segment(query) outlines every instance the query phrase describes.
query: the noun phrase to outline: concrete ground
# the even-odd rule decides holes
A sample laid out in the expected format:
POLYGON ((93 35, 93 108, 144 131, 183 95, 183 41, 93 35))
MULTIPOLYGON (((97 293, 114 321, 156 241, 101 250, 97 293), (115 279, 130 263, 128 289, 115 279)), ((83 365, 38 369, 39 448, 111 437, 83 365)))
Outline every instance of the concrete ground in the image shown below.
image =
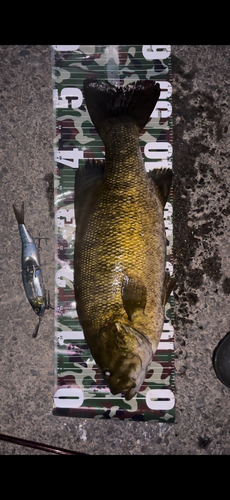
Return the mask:
MULTIPOLYGON (((20 262, 21 246, 17 226, 11 203, 19 204, 26 199, 26 223, 33 236, 50 236, 47 245, 42 241, 41 259, 44 265, 44 280, 53 300, 54 274, 54 228, 52 191, 49 181, 53 168, 53 123, 51 69, 51 51, 49 46, 0 46, 0 200, 1 206, 0 219, 1 270, 0 305, 0 432, 22 438, 93 454, 230 454, 230 390, 219 382, 212 367, 212 353, 218 342, 230 329, 230 100, 230 46, 172 46, 174 139, 174 242, 175 268, 178 280, 175 292, 176 418, 174 424, 58 417, 51 415, 54 380, 54 331, 52 310, 47 312, 36 340, 30 338, 36 323, 36 318, 25 297, 20 274, 20 262)), ((0 454, 40 454, 44 452, 0 441, 0 454)))

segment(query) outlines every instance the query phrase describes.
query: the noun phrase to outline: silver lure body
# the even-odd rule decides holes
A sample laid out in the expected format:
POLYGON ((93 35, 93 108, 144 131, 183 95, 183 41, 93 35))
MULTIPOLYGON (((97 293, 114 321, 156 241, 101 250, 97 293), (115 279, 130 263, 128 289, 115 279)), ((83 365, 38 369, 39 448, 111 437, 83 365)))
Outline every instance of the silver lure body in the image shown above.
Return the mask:
POLYGON ((38 316, 43 316, 45 311, 45 292, 43 284, 39 254, 36 245, 33 239, 26 228, 25 224, 19 224, 18 226, 21 239, 22 243, 22 256, 21 260, 22 268, 22 276, 25 292, 28 299, 33 309, 38 316))
MULTIPOLYGON (((35 242, 29 233, 24 222, 24 201, 21 206, 21 210, 19 210, 13 205, 15 216, 17 220, 20 235, 22 243, 22 256, 21 260, 22 268, 22 277, 26 295, 34 311, 39 317, 39 323, 47 307, 45 290, 43 286, 41 268, 38 249, 37 248, 35 242)), ((36 336, 37 332, 32 336, 36 336)))

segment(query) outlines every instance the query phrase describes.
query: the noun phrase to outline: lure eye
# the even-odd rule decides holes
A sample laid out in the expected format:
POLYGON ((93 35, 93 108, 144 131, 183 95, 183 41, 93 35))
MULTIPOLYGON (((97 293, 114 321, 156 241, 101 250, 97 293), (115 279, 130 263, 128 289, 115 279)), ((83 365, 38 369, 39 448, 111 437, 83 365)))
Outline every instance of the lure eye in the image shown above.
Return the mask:
POLYGON ((103 373, 105 377, 109 378, 111 376, 111 372, 107 369, 106 370, 105 369, 103 373))
POLYGON ((39 308, 35 308, 34 310, 36 314, 39 312, 39 308))

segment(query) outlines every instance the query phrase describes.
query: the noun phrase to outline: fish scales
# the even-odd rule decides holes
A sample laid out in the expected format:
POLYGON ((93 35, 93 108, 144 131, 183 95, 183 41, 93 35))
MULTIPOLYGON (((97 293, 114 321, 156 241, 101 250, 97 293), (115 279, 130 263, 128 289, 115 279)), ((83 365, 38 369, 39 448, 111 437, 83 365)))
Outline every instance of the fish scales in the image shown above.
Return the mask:
MULTIPOLYGON (((145 376, 153 354, 157 347, 162 330, 164 318, 164 304, 162 299, 165 283, 165 247, 166 241, 163 217, 163 206, 159 191, 159 186, 148 177, 145 170, 139 143, 139 134, 143 124, 134 119, 130 108, 118 116, 114 112, 114 103, 110 104, 113 109, 112 116, 107 116, 108 102, 106 107, 105 118, 102 122, 94 120, 95 112, 87 96, 89 81, 85 87, 86 103, 97 130, 104 142, 106 163, 99 182, 91 185, 80 207, 78 197, 81 186, 79 174, 76 174, 75 203, 77 228, 75 246, 75 291, 78 315, 89 347, 113 393, 123 392, 128 400, 136 393, 145 376)), ((152 93, 156 92, 154 82, 150 82, 152 93)), ((96 168, 94 163, 89 169, 96 168)))
POLYGON ((158 299, 155 295, 156 281, 160 282, 161 277, 165 268, 165 232, 161 215, 162 207, 155 193, 151 191, 142 161, 136 127, 131 128, 120 125, 116 133, 108 134, 105 141, 106 163, 104 179, 95 196, 96 200, 92 212, 87 215, 81 240, 81 247, 83 251, 81 259, 81 267, 82 295, 81 304, 84 303, 85 317, 90 319, 89 328, 91 333, 97 332, 113 310, 114 316, 118 313, 125 314, 121 293, 121 286, 124 275, 131 276, 135 275, 146 283, 149 290, 147 308, 152 312, 152 305, 158 299), (114 147, 120 153, 116 155, 116 160, 109 153, 114 147), (152 263, 151 259, 157 261, 157 265, 152 263), (116 161, 116 168, 114 170, 114 161, 116 161), (156 231, 158 235, 157 241, 155 235, 156 231))

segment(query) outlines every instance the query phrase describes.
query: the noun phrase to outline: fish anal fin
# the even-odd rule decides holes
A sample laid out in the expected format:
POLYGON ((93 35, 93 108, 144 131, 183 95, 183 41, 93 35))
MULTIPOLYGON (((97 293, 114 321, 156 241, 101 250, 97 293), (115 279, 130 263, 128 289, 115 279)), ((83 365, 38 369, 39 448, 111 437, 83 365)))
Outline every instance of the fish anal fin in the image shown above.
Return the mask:
POLYGON ((164 282, 163 286, 162 303, 163 307, 165 305, 172 291, 175 286, 176 282, 176 278, 171 277, 169 271, 166 271, 165 274, 164 282))
POLYGON ((158 169, 152 169, 154 170, 148 172, 148 176, 155 185, 158 195, 163 207, 164 207, 168 197, 169 193, 171 187, 173 174, 172 173, 172 169, 168 168, 162 168, 158 169))
POLYGON ((147 290, 143 282, 138 278, 135 279, 134 277, 124 276, 122 284, 121 291, 124 308, 127 314, 130 321, 132 320, 137 313, 141 312, 143 313, 146 305, 147 299, 147 290))

